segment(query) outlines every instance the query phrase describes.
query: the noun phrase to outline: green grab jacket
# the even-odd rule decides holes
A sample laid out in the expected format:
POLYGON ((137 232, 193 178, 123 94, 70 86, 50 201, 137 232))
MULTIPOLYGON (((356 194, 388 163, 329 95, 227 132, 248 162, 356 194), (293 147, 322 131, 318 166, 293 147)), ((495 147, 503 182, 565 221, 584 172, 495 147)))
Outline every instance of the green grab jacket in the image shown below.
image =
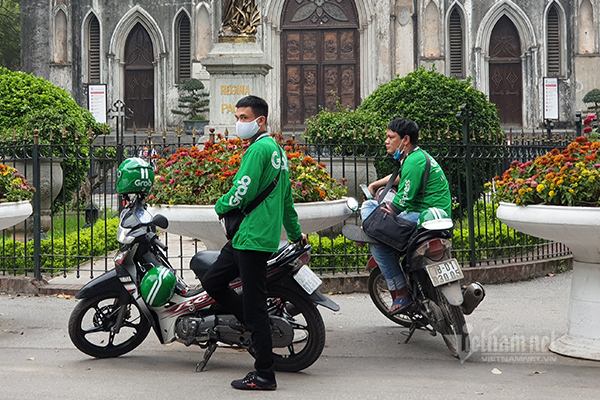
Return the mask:
POLYGON ((427 153, 430 160, 430 173, 427 184, 425 196, 422 192, 422 183, 423 177, 426 167, 426 159, 424 153, 419 149, 414 150, 406 158, 402 166, 399 184, 397 193, 392 203, 396 207, 401 211, 414 212, 420 212, 428 208, 433 207, 442 208, 450 217, 451 213, 451 197, 448 182, 442 169, 434 158, 427 153))
POLYGON ((282 224, 285 228, 288 236, 293 241, 299 240, 302 234, 301 228, 298 222, 298 215, 294 208, 286 154, 270 136, 262 136, 250 145, 244 153, 240 167, 234 178, 233 187, 215 203, 215 210, 217 214, 222 215, 235 208, 243 209, 266 188, 276 177, 281 168, 281 172, 278 183, 268 197, 264 200, 244 218, 238 231, 232 239, 232 245, 235 249, 271 252, 276 252, 279 246, 282 224))

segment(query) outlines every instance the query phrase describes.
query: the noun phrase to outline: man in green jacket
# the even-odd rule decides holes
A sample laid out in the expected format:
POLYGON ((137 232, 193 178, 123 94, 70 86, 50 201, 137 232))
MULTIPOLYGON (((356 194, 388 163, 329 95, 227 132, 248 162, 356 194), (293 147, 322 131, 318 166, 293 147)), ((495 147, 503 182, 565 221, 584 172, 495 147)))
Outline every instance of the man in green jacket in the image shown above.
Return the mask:
POLYGON ((270 321, 267 309, 267 260, 278 250, 282 224, 292 241, 307 243, 306 237, 301 231, 297 214, 294 208, 286 154, 267 132, 268 105, 263 99, 255 96, 248 96, 239 100, 236 106, 236 129, 239 137, 249 141, 250 145, 244 153, 240 167, 234 178, 234 186, 216 202, 215 210, 220 216, 236 208, 243 209, 265 190, 280 173, 277 184, 268 196, 244 218, 235 236, 223 247, 217 260, 211 267, 202 280, 203 287, 218 303, 234 314, 241 324, 233 328, 251 331, 251 337, 255 371, 231 383, 234 388, 244 390, 275 390, 277 386, 273 367, 272 344, 270 321), (243 297, 230 289, 229 282, 239 276, 243 284, 243 297))
MULTIPOLYGON (((396 118, 388 124, 385 143, 387 152, 400 162, 401 173, 397 180, 398 190, 394 197, 390 190, 383 201, 394 215, 416 223, 421 212, 433 207, 441 209, 449 216, 451 215, 451 196, 446 176, 436 160, 418 146, 419 129, 417 124, 412 120, 403 118, 396 118), (426 186, 426 193, 423 192, 423 179, 427 162, 426 158, 430 159, 430 171, 426 186)), ((382 244, 371 244, 370 249, 375 260, 378 264, 394 300, 389 312, 394 315, 403 311, 411 304, 411 300, 403 273, 399 261, 401 255, 392 248, 382 244)), ((379 204, 374 200, 366 200, 361 207, 361 216, 364 221, 379 204)), ((368 187, 371 194, 375 195, 378 190, 386 185, 392 174, 371 183, 368 187)))

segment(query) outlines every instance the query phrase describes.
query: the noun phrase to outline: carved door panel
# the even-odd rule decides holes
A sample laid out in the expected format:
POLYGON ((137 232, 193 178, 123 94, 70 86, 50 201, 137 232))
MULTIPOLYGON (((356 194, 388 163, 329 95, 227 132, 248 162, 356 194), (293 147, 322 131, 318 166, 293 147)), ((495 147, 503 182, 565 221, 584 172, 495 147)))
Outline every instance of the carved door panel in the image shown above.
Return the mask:
POLYGON ((495 104, 498 109, 500 121, 503 126, 518 125, 522 125, 522 68, 520 63, 494 64, 490 64, 490 101, 495 104))
POLYGON ((126 119, 126 129, 132 129, 134 121, 137 128, 145 130, 149 126, 154 127, 154 70, 126 70, 125 95, 125 105, 133 111, 133 119, 126 119))
POLYGON ((507 16, 503 16, 497 23, 492 32, 490 43, 489 78, 490 101, 494 103, 498 109, 501 125, 506 126, 522 126, 522 70, 520 41, 517 29, 507 16))
POLYGON ((306 119, 316 114, 322 108, 335 109, 337 99, 343 105, 354 108, 360 104, 359 37, 357 12, 353 1, 324 0, 315 2, 311 0, 295 0, 286 2, 282 15, 282 24, 284 28, 281 36, 282 70, 282 127, 287 130, 294 127, 302 128, 306 119))
POLYGON ((284 49, 282 93, 283 127, 303 126, 305 119, 319 112, 319 107, 324 107, 330 110, 334 110, 338 99, 344 105, 354 109, 360 102, 358 55, 358 32, 351 30, 341 30, 301 31, 286 31, 283 36, 284 49))
POLYGON ((127 40, 125 50, 125 105, 133 111, 133 119, 126 119, 126 129, 132 129, 135 121, 135 126, 139 129, 145 129, 149 126, 154 127, 154 68, 153 64, 154 60, 152 43, 150 37, 145 29, 138 23, 131 31, 127 40))

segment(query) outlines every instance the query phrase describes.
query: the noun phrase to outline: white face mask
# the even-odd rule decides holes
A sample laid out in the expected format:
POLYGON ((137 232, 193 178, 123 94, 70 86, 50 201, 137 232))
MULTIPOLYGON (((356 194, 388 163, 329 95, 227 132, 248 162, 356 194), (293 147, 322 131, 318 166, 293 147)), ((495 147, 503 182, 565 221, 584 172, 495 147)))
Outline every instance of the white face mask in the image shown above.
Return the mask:
POLYGON ((258 132, 260 128, 257 121, 259 117, 254 120, 250 122, 245 122, 237 121, 236 126, 236 132, 238 136, 242 139, 249 139, 253 137, 258 132))

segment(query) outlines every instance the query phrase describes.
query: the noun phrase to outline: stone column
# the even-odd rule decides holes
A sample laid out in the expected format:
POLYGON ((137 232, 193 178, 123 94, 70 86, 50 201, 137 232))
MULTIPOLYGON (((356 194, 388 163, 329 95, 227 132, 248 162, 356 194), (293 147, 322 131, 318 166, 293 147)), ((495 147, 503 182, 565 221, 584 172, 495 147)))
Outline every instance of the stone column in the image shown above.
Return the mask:
POLYGON ((235 104, 241 98, 248 95, 254 95, 264 98, 266 97, 266 76, 272 67, 264 53, 255 43, 217 43, 202 61, 202 63, 210 75, 210 123, 206 129, 215 128, 215 132, 221 133, 228 129, 230 135, 235 134, 235 104))

